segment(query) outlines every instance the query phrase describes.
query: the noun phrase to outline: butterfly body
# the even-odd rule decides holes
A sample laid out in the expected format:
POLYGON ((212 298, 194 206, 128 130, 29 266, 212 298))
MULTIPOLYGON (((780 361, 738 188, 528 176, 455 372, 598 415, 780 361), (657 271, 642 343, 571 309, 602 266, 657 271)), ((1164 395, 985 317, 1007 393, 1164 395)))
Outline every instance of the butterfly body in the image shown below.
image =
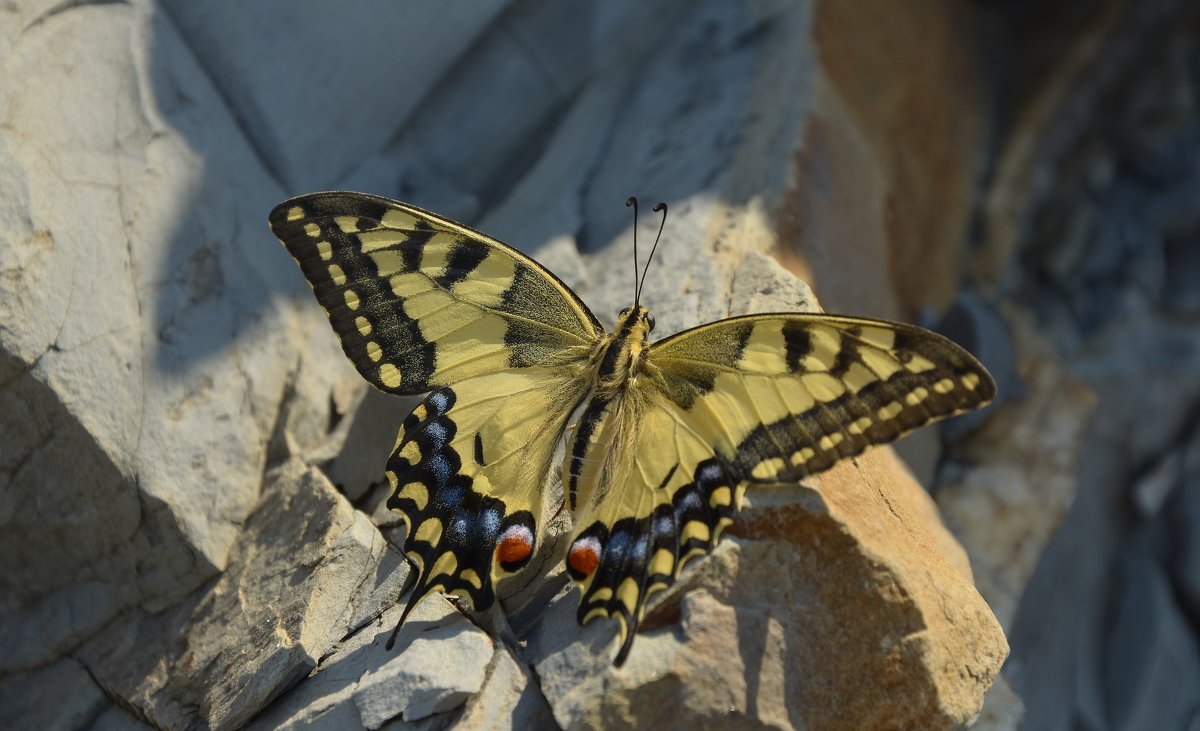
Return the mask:
POLYGON ((671 585, 688 562, 710 551, 734 516, 746 485, 792 483, 937 419, 977 408, 993 398, 994 382, 974 358, 945 338, 910 325, 826 314, 786 313, 741 316, 703 325, 652 343, 653 316, 640 304, 624 309, 609 333, 573 292, 529 257, 479 232, 404 203, 357 193, 319 193, 286 201, 271 213, 271 227, 297 261, 326 311, 348 357, 372 385, 395 394, 430 393, 404 423, 385 472, 393 488, 388 504, 406 523, 405 551, 419 571, 405 614, 434 590, 459 594, 480 610, 494 603, 496 582, 527 567, 541 539, 547 478, 555 472, 556 447, 562 442, 562 501, 575 526, 564 562, 582 592, 578 620, 616 617, 623 637, 616 664, 624 662, 649 597, 671 585))

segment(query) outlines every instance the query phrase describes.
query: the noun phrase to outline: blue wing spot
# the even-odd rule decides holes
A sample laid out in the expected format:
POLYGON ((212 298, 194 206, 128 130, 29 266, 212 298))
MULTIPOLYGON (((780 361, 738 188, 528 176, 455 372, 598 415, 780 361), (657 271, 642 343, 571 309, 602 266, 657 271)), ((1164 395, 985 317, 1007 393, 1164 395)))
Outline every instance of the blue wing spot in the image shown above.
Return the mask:
POLYGON ((448 395, 445 391, 434 391, 427 399, 427 403, 430 404, 439 415, 446 413, 450 405, 448 395))
POLYGON ((435 499, 441 506, 450 507, 456 507, 462 504, 464 500, 466 492, 462 487, 458 486, 442 488, 436 495, 435 499))
POLYGON ((656 538, 668 537, 672 535, 676 532, 676 524, 673 515, 662 515, 655 521, 653 530, 656 538))
POLYGON ((604 555, 603 557, 606 564, 609 560, 620 560, 629 547, 630 539, 630 534, 623 532, 614 532, 609 538, 608 544, 604 547, 604 555))
POLYGON ((447 431, 443 425, 435 421, 431 421, 425 427, 425 432, 428 437, 434 450, 444 448, 447 431))
POLYGON ((677 504, 677 512, 682 513, 692 509, 699 509, 701 506, 699 494, 693 490, 689 490, 682 492, 677 504))
POLYGON ((480 517, 480 521, 486 534, 489 538, 494 536, 499 532, 501 521, 501 516, 497 511, 490 509, 486 509, 480 517))
POLYGON ((471 526, 471 522, 466 514, 459 514, 452 522, 449 528, 448 532, 456 542, 461 542, 468 536, 471 526))
POLYGON ((645 558, 649 541, 647 535, 640 535, 633 541, 632 556, 632 560, 636 563, 641 563, 645 558))
POLYGON ((439 488, 445 487, 455 473, 454 467, 444 454, 435 454, 430 457, 428 464, 429 469, 433 474, 439 488))
POLYGON ((710 461, 701 465, 696 474, 696 481, 701 488, 706 490, 712 487, 725 483, 723 471, 719 465, 714 462, 710 461))

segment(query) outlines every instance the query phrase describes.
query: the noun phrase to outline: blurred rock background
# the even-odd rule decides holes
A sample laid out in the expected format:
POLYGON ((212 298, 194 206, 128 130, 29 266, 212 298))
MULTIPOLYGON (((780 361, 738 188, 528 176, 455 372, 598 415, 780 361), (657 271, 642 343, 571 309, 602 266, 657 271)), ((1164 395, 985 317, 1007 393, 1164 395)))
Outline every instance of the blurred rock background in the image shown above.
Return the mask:
POLYGON ((772 0, 585 3, 539 0, 403 7, 389 2, 69 2, 13 0, 0 5, 0 708, 11 728, 430 728, 682 725, 815 728, 1162 729, 1200 729, 1200 12, 1182 0, 1022 2, 772 0), (792 490, 754 491, 732 537, 657 603, 625 669, 611 668, 612 627, 574 625, 575 596, 546 545, 540 574, 505 590, 504 610, 469 618, 440 597, 425 601, 401 633, 397 654, 382 650, 408 576, 379 476, 407 404, 367 391, 345 360, 296 268, 265 228, 266 212, 288 196, 335 187, 401 198, 475 225, 543 260, 609 322, 630 296, 628 194, 669 202, 672 214, 646 295, 663 333, 741 312, 814 307, 935 326, 973 350, 998 378, 1002 397, 989 410, 916 433, 892 449, 880 449, 792 490))

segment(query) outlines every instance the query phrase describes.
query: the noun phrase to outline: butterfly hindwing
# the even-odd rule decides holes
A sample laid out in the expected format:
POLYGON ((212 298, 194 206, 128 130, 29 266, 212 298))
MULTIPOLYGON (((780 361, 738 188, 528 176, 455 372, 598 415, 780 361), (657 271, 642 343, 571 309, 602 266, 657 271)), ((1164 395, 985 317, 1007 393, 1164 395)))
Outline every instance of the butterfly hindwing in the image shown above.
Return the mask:
MULTIPOLYGON (((615 660, 619 666, 626 659, 649 598, 671 585, 690 561, 709 552, 733 518, 743 487, 735 474, 694 428, 685 412, 653 389, 645 388, 612 407, 605 417, 612 430, 589 443, 584 459, 589 468, 582 471, 578 481, 578 505, 575 512, 576 532, 567 557, 568 572, 580 585, 582 595, 578 615, 581 625, 599 617, 615 617, 620 627, 621 645, 615 660)), ((569 474, 569 458, 563 474, 569 474)))
POLYGON ((585 351, 604 330, 579 298, 540 264, 495 239, 421 209, 377 196, 335 192, 300 196, 275 207, 270 216, 270 226, 299 264, 325 310, 346 354, 366 380, 383 391, 414 395, 466 378, 503 369, 560 363, 585 351))
POLYGON ((405 615, 426 595, 436 590, 465 596, 480 611, 492 605, 496 579, 523 569, 535 551, 540 532, 546 476, 551 470, 553 456, 571 411, 569 404, 579 401, 585 384, 561 370, 534 367, 504 371, 468 379, 433 391, 405 421, 386 471, 393 488, 387 507, 400 512, 407 527, 404 551, 418 568, 419 576, 405 615))

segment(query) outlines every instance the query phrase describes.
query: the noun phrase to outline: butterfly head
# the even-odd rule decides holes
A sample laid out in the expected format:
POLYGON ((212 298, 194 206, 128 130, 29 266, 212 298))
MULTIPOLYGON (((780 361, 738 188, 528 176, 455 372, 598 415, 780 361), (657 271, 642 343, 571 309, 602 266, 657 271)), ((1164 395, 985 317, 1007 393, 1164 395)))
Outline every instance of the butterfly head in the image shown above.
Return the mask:
POLYGON ((655 321, 653 314, 646 308, 639 305, 634 305, 623 309, 618 313, 616 329, 617 333, 636 330, 643 331, 646 336, 655 329, 655 321))

